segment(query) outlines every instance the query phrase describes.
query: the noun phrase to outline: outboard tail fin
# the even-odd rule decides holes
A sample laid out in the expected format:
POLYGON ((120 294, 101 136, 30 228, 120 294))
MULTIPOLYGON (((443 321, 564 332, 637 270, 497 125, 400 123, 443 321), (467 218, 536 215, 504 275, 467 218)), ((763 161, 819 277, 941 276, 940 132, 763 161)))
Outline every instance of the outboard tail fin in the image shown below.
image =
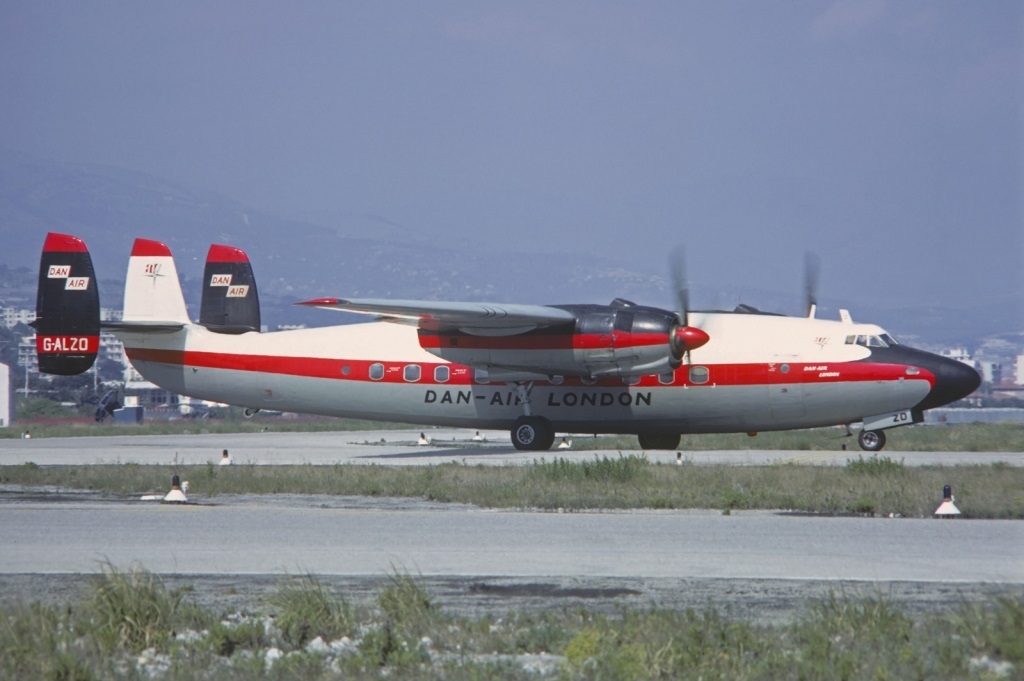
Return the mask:
POLYGON ((100 320, 98 288, 90 255, 84 241, 74 236, 50 232, 45 240, 41 257, 38 283, 35 327, 39 370, 44 373, 62 375, 75 375, 83 373, 92 367, 98 353, 100 320))
POLYGON ((125 287, 123 322, 127 325, 134 324, 189 324, 189 319, 175 265, 170 249, 163 243, 148 239, 136 238, 129 261, 125 287))
POLYGON ((205 267, 199 323, 214 332, 236 334, 260 330, 261 322, 259 302, 255 279, 249 259, 245 252, 235 247, 216 244, 210 246, 205 267))

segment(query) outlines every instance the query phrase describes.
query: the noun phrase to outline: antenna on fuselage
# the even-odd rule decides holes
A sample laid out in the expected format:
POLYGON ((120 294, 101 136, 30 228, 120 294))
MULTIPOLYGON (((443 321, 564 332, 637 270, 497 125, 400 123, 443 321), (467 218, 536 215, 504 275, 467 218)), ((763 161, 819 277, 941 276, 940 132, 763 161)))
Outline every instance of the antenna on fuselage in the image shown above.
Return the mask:
POLYGON ((804 308, 808 318, 814 318, 816 314, 817 302, 817 292, 820 275, 820 258, 814 253, 809 251, 805 253, 804 274, 805 306, 804 308))

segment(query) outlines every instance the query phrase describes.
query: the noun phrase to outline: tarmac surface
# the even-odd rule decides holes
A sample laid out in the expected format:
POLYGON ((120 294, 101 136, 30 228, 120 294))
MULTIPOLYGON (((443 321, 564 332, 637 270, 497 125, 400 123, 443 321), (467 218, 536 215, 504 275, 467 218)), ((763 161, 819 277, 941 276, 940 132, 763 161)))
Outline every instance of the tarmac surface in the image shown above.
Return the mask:
MULTIPOLYGON (((582 605, 615 611, 622 607, 726 607, 756 619, 780 619, 805 606, 809 597, 838 593, 889 596, 913 610, 947 610, 992 594, 1024 594, 1024 523, 1013 521, 822 517, 773 512, 651 511, 565 513, 491 510, 416 500, 285 495, 222 495, 212 499, 193 492, 187 505, 163 504, 75 491, 0 487, 0 600, 62 600, 80 593, 105 563, 122 569, 139 564, 172 584, 188 584, 202 603, 227 610, 258 608, 283 576, 310 574, 355 599, 368 598, 395 571, 421 576, 440 606, 463 612, 539 609, 582 605)), ((542 454, 517 452, 508 445, 506 433, 481 433, 493 444, 472 442, 473 432, 430 430, 435 446, 417 446, 419 431, 0 440, 0 466, 33 461, 39 465, 131 462, 156 464, 217 462, 226 447, 237 464, 344 463, 415 465, 452 461, 505 465, 532 461, 542 454)), ((685 452, 687 460, 748 465, 791 460, 824 465, 842 464, 860 452, 742 452, 685 452)), ((1004 462, 1021 466, 1021 453, 886 454, 909 465, 1004 462)), ((545 457, 589 458, 618 452, 581 450, 578 438, 571 449, 544 452, 545 457)), ((647 453, 648 458, 675 460, 675 452, 647 453)))
MULTIPOLYGON (((341 463, 389 465, 423 465, 456 461, 470 464, 501 465, 529 463, 542 458, 591 459, 595 456, 618 456, 619 450, 596 450, 586 447, 594 436, 573 436, 571 449, 554 448, 545 452, 522 452, 512 448, 507 431, 475 431, 441 428, 424 430, 382 430, 378 431, 169 435, 12 439, 0 439, 0 466, 33 462, 39 465, 86 465, 107 463, 184 464, 218 463, 225 448, 235 464, 276 465, 296 464, 329 465, 341 463), (421 433, 430 444, 418 445, 421 433)), ((860 450, 851 437, 848 450, 821 451, 765 450, 680 451, 684 461, 700 464, 764 465, 774 463, 794 463, 824 465, 845 465, 849 460, 873 455, 860 450)), ((948 465, 1005 463, 1014 466, 1024 466, 1024 452, 905 452, 887 449, 878 454, 911 465, 948 465)), ((676 461, 677 451, 634 451, 621 454, 643 454, 654 463, 676 461)))

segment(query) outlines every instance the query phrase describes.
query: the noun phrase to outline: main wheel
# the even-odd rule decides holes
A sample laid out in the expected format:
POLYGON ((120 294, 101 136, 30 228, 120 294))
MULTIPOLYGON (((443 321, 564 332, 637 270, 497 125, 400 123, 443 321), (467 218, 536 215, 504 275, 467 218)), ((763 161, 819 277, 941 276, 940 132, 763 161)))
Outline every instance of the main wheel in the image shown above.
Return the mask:
POLYGON ((879 451, 886 445, 886 436, 884 431, 872 431, 862 430, 858 436, 858 443, 861 448, 866 451, 875 452, 879 451))
POLYGON ((516 421, 511 430, 511 440, 516 449, 526 451, 541 451, 549 449, 553 444, 555 435, 554 430, 550 423, 542 417, 536 416, 521 416, 516 421))
POLYGON ((641 433, 637 435, 640 448, 644 450, 670 450, 677 449, 681 440, 680 434, 652 433, 641 433))

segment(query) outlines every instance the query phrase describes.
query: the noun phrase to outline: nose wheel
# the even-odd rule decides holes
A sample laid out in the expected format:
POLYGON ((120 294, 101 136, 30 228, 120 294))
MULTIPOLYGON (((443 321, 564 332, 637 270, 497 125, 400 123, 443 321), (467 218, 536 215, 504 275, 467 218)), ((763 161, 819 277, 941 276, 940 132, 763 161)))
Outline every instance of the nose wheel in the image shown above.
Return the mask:
POLYGON ((529 416, 523 415, 516 420, 511 430, 511 439, 514 446, 517 450, 528 451, 540 451, 547 450, 552 446, 555 436, 554 430, 548 420, 539 416, 529 416))
POLYGON ((864 451, 875 452, 879 451, 886 445, 886 436, 883 430, 862 430, 858 436, 858 444, 864 451))

